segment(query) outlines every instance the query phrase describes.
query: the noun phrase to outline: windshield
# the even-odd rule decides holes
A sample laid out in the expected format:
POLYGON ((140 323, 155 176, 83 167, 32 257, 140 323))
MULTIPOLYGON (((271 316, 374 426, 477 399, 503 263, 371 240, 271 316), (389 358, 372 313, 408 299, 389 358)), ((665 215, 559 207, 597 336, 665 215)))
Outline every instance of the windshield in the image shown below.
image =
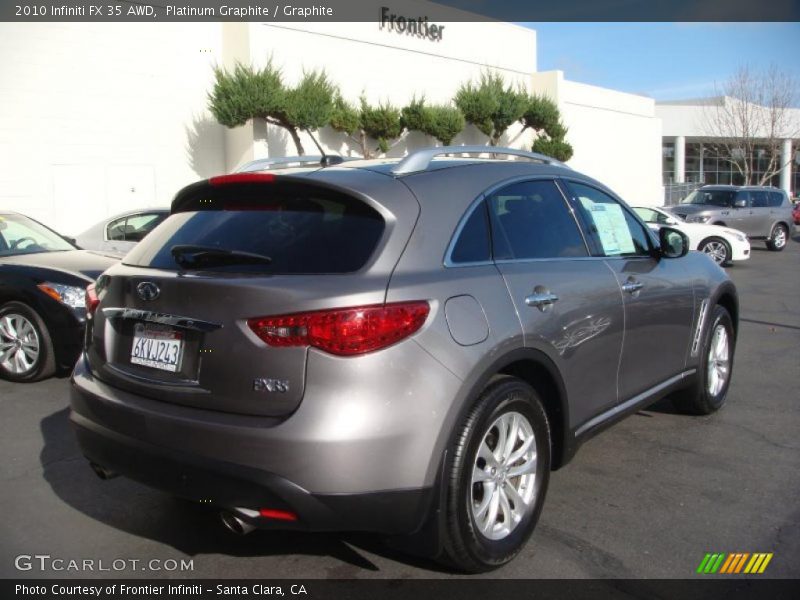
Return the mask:
POLYGON ((10 256, 46 252, 74 250, 75 247, 51 230, 33 220, 21 215, 11 214, 0 215, 0 256, 10 256))
POLYGON ((734 192, 727 190, 695 190, 682 200, 680 204, 708 205, 724 207, 731 207, 733 202, 734 192))

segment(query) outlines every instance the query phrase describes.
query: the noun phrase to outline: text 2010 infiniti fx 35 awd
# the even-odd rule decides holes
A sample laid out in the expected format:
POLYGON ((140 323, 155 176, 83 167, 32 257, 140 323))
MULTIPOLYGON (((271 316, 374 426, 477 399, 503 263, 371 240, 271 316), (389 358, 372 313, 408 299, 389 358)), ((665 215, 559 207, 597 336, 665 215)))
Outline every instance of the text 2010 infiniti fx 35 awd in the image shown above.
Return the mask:
POLYGON ((100 475, 122 474, 168 492, 217 505, 232 529, 358 530, 407 535, 459 569, 488 570, 512 560, 530 536, 542 508, 550 471, 567 463, 582 440, 670 392, 683 410, 706 415, 723 406, 731 376, 738 314, 736 290, 723 271, 702 253, 688 253, 686 236, 666 226, 654 235, 629 207, 603 185, 545 157, 503 148, 492 148, 493 158, 452 158, 452 154, 485 152, 485 147, 420 149, 400 161, 355 161, 327 167, 222 176, 188 186, 175 197, 171 216, 86 292, 89 311, 85 351, 73 374, 71 419, 83 451, 100 475))

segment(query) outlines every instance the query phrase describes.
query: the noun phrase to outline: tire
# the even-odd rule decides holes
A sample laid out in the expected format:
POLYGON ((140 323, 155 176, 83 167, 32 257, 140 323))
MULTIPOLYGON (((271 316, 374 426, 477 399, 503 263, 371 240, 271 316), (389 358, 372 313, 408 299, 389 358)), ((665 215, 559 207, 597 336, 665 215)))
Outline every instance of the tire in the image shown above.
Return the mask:
POLYGON ((769 238, 767 239, 766 244, 767 248, 771 251, 782 251, 786 247, 789 235, 788 229, 784 224, 778 223, 773 228, 769 238))
POLYGON ((548 484, 551 464, 551 442, 548 418, 537 393, 528 383, 516 378, 504 376, 492 380, 466 418, 457 434, 446 469, 447 493, 444 517, 444 549, 446 562, 465 572, 475 573, 491 570, 509 562, 519 553, 532 533, 541 512, 548 484), (500 449, 503 429, 506 433, 505 439, 516 441, 500 449), (507 475, 508 469, 523 471, 517 476, 507 475), (496 452, 505 459, 499 461, 487 450, 496 452), (478 482, 473 481, 474 473, 480 473, 478 482), (508 435, 516 429, 517 434, 513 438, 508 435), (512 456, 521 452, 516 461, 512 456))
POLYGON ((19 302, 8 302, 0 307, 0 377, 15 382, 33 382, 52 376, 56 370, 55 359, 51 337, 46 325, 37 313, 27 305, 19 302))
POLYGON ((729 312, 723 307, 717 304, 709 316, 709 325, 704 333, 698 373, 692 386, 672 395, 673 404, 682 412, 696 415, 707 415, 715 412, 724 406, 732 374, 735 345, 735 338, 732 321, 729 312), (720 337, 725 334, 725 356, 721 356, 720 337))
POLYGON ((724 239, 717 237, 711 237, 702 241, 698 246, 698 250, 708 255, 716 263, 721 266, 725 266, 730 263, 732 252, 729 244, 724 239))

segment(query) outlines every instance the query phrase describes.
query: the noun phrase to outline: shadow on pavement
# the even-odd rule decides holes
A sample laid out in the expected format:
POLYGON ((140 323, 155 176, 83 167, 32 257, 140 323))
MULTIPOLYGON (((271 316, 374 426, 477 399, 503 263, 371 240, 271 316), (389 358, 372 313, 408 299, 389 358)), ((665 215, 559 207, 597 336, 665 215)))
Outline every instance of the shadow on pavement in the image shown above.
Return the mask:
POLYGON ((437 563, 397 552, 386 546, 378 536, 358 533, 346 534, 258 531, 245 536, 237 536, 222 526, 216 509, 173 497, 121 477, 103 481, 95 475, 81 455, 68 420, 69 409, 65 408, 42 419, 40 425, 44 443, 40 456, 44 479, 63 502, 94 520, 126 533, 145 538, 170 546, 190 556, 201 554, 222 554, 235 557, 251 557, 298 554, 313 556, 330 556, 346 564, 330 573, 329 577, 356 577, 360 569, 379 571, 379 567, 352 546, 412 566, 440 572, 437 563))

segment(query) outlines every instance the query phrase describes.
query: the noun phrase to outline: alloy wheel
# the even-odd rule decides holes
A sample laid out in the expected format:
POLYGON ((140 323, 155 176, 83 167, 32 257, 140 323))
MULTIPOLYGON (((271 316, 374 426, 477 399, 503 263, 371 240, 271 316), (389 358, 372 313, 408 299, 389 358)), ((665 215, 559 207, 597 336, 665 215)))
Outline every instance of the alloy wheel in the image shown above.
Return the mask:
POLYGON ((703 252, 710 256, 715 263, 722 265, 728 260, 728 251, 724 242, 720 241, 708 241, 703 248, 703 252))
POLYGON ((499 540, 507 537, 534 507, 537 459, 536 439, 530 422, 525 416, 517 412, 508 412, 496 419, 485 433, 477 453, 472 474, 471 509, 474 521, 481 534, 490 540, 499 540))
POLYGON ((0 317, 0 366, 7 371, 16 375, 25 374, 35 367, 40 355, 40 342, 38 333, 32 323, 25 317, 16 313, 9 313, 0 317))
POLYGON ((730 348, 728 331, 724 325, 720 323, 716 325, 713 332, 708 352, 707 371, 707 389, 709 394, 713 397, 718 395, 724 388, 727 382, 730 371, 730 348))
POLYGON ((787 240, 787 236, 786 231, 782 226, 777 226, 773 234, 772 242, 775 247, 779 249, 784 247, 787 240))

